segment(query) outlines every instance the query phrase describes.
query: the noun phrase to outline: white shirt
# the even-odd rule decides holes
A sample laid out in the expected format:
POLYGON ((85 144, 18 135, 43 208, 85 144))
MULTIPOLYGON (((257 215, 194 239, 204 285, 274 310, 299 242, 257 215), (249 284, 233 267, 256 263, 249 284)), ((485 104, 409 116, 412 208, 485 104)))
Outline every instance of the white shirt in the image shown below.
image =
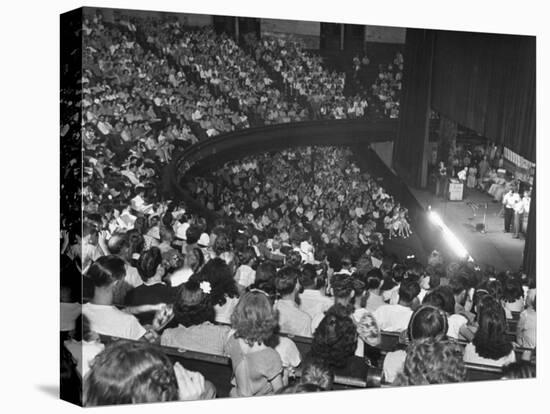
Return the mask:
POLYGON ((307 313, 313 320, 317 315, 322 314, 331 307, 334 303, 333 299, 325 296, 318 290, 310 289, 304 289, 303 293, 299 295, 300 300, 300 304, 299 308, 303 311, 307 313))
POLYGON ((274 348, 279 354, 284 368, 295 368, 299 366, 301 362, 300 352, 295 344, 292 340, 288 338, 283 336, 279 336, 279 341, 278 345, 274 348))
POLYGON ((457 314, 453 314, 448 317, 448 330, 447 335, 449 338, 458 339, 459 337, 459 332, 460 328, 466 324, 468 322, 466 318, 462 315, 457 314))
POLYGON ((389 383, 393 383, 399 373, 403 372, 404 365, 406 358, 406 351, 402 350, 399 350, 387 353, 384 359, 383 366, 383 374, 385 382, 389 383))
POLYGON ((137 287, 143 284, 143 281, 141 277, 138 272, 137 268, 134 267, 129 265, 130 264, 125 264, 126 274, 124 280, 127 283, 133 287, 137 287))
POLYGON ((506 194, 505 194, 503 198, 503 203, 506 209, 507 208, 514 208, 516 204, 520 202, 520 198, 519 194, 515 193, 510 193, 510 192, 506 194))
POLYGON ((373 315, 381 331, 398 332, 407 329, 409 321, 413 312, 410 308, 397 304, 395 305, 383 305, 376 310, 373 315))
POLYGON ((237 270, 234 278, 236 283, 246 288, 253 284, 255 281, 255 276, 256 272, 248 265, 241 265, 237 270))
POLYGON ((283 299, 276 302, 273 308, 279 312, 279 324, 281 332, 296 335, 308 337, 312 337, 311 322, 311 317, 306 313, 299 309, 297 305, 292 301, 283 299))
POLYGON ((465 348, 464 353, 464 362, 471 363, 501 367, 507 365, 516 361, 514 349, 509 354, 497 360, 481 357, 477 352, 475 347, 472 343, 468 343, 465 348))
POLYGON ((184 283, 186 283, 193 274, 194 273, 192 269, 187 267, 183 267, 183 268, 178 270, 172 274, 169 278, 170 284, 172 287, 176 287, 184 283))
POLYGON ((223 305, 214 305, 215 315, 215 321, 218 323, 222 323, 227 324, 231 323, 230 319, 234 309, 239 301, 238 297, 234 298, 226 298, 226 303, 223 305))
POLYGON ((96 333, 134 340, 141 338, 147 331, 143 328, 135 317, 116 308, 117 307, 106 305, 99 305, 87 303, 82 306, 82 312, 90 320, 90 329, 96 333))

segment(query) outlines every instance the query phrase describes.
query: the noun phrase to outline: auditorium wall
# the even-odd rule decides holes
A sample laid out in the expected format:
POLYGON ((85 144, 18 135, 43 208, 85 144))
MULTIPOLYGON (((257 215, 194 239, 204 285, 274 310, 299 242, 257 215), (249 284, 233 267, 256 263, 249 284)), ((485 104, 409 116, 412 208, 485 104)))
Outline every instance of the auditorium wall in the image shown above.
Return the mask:
POLYGON ((377 26, 366 25, 365 36, 365 42, 387 43, 394 44, 404 44, 406 37, 406 28, 399 27, 395 27, 377 26))
MULTIPOLYGON (((100 8, 87 8, 94 11, 100 9, 106 22, 114 22, 116 18, 122 15, 133 17, 158 17, 166 13, 160 11, 138 10, 122 9, 100 8)), ((213 25, 213 19, 211 15, 184 13, 169 13, 178 17, 182 25, 194 27, 201 27, 213 25)))
POLYGON ((319 49, 320 45, 320 22, 273 19, 260 18, 261 34, 280 37, 288 39, 296 39, 305 43, 306 47, 309 49, 319 49))

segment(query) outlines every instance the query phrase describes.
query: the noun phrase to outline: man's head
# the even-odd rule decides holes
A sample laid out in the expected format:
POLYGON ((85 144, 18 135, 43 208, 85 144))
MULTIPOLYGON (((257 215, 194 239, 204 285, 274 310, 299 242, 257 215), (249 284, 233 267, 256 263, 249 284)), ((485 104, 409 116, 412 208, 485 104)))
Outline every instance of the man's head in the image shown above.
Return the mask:
POLYGON ((111 289, 116 283, 124 278, 126 273, 124 260, 114 255, 109 255, 107 256, 103 256, 96 260, 90 267, 86 275, 91 281, 96 289, 111 289))
POLYGON ((417 281, 404 280, 401 284, 399 288, 399 303, 404 306, 410 306, 413 302, 420 292, 420 287, 417 281))
POLYGON ((291 267, 283 267, 277 274, 275 281, 275 287, 277 291, 280 295, 284 297, 292 294, 296 294, 299 289, 299 281, 300 273, 298 269, 291 267))
POLYGON ((465 275, 461 274, 457 274, 450 278, 448 285, 451 289, 454 296, 455 296, 455 300, 457 304, 464 305, 466 298, 469 285, 468 281, 465 275))
POLYGON ((108 242, 108 246, 110 253, 119 257, 125 260, 129 260, 128 254, 129 252, 129 243, 127 235, 123 233, 116 233, 110 238, 108 242))

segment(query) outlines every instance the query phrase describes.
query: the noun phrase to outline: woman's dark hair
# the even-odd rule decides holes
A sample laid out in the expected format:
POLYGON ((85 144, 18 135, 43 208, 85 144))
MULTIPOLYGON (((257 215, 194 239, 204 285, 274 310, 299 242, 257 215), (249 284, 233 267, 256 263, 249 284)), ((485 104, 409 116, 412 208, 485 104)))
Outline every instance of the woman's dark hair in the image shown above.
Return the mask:
POLYGON ((354 278, 350 275, 343 273, 337 273, 332 276, 330 284, 333 292, 333 296, 337 298, 348 298, 352 292, 355 292, 356 284, 354 278))
POLYGON ((511 363, 503 367, 503 378, 510 379, 536 378, 536 365, 531 362, 527 361, 516 361, 518 362, 511 363))
POLYGON ((381 288, 383 277, 382 273, 379 269, 375 268, 372 268, 366 275, 366 289, 368 290, 381 288))
POLYGON ((425 305, 430 305, 438 308, 450 315, 455 314, 455 299, 453 294, 451 290, 448 286, 440 286, 427 294, 424 298, 422 304, 425 305))
POLYGON ((500 303, 491 296, 486 296, 481 300, 478 312, 478 323, 479 327, 475 334, 474 338, 472 342, 475 347, 477 353, 482 357, 497 360, 509 354, 513 348, 512 343, 506 339, 506 333, 507 325, 505 316, 505 312, 500 303))
POLYGON ((437 384, 463 382, 466 378, 466 368, 463 361, 463 354, 461 346, 453 342, 437 340, 433 338, 428 338, 412 342, 407 349, 407 353, 403 371, 394 381, 394 385, 400 386, 437 384))
POLYGON ((200 227, 196 225, 190 225, 188 229, 186 231, 186 240, 188 245, 192 244, 197 243, 202 233, 202 231, 200 227))
POLYGON ((316 281, 317 281, 317 274, 314 265, 310 264, 305 264, 302 269, 300 276, 300 283, 302 287, 307 288, 313 287, 314 289, 318 288, 316 281))
POLYGON ((326 361, 330 368, 340 368, 345 366, 349 358, 354 355, 357 344, 357 333, 355 325, 349 315, 348 309, 344 305, 336 304, 327 310, 323 319, 317 328, 314 334, 311 349, 311 356, 320 358, 326 361))
POLYGON ((256 253, 253 247, 248 246, 239 251, 238 253, 238 257, 241 264, 247 264, 254 259, 256 259, 256 253))
POLYGON ((298 269, 287 266, 278 271, 275 280, 275 286, 276 290, 279 295, 284 296, 289 294, 293 292, 300 277, 300 273, 298 269))
POLYGON ((512 303, 523 297, 523 289, 520 280, 515 277, 511 275, 507 275, 505 279, 504 278, 502 301, 512 303))
POLYGON ((85 379, 83 402, 85 406, 94 406, 120 404, 132 404, 150 402, 161 402, 178 400, 178 386, 172 364, 166 355, 146 343, 120 340, 110 345, 95 358, 85 379))
POLYGON ((247 344, 252 345, 256 343, 265 343, 271 338, 278 324, 278 317, 277 313, 273 308, 270 299, 265 293, 257 291, 251 291, 244 294, 240 299, 231 316, 231 323, 232 327, 235 331, 235 337, 243 339, 247 344))
POLYGON ((234 298, 239 296, 237 287, 229 266, 220 258, 214 258, 207 262, 196 276, 199 280, 211 282, 211 291, 210 295, 212 304, 221 306, 225 305, 227 298, 234 298))
POLYGON ((215 312, 210 299, 210 295, 203 292, 200 287, 200 281, 192 276, 187 283, 180 285, 177 291, 174 309, 175 320, 177 323, 187 327, 195 325, 199 325, 205 322, 214 322, 215 318, 215 312))
POLYGON ((483 284, 479 287, 487 291, 489 295, 493 297, 495 300, 500 301, 502 298, 503 294, 503 290, 502 283, 498 280, 494 279, 490 279, 483 284))
POLYGON ((122 280, 126 275, 125 262, 117 256, 111 255, 107 255, 99 258, 91 265, 87 273, 87 276, 92 282, 95 287, 105 287, 110 285, 116 281, 122 280))
POLYGON ((141 254, 137 264, 137 269, 139 274, 143 281, 146 281, 155 276, 158 266, 162 264, 162 254, 159 248, 155 247, 151 247, 150 249, 146 251, 141 254))
POLYGON ((439 308, 431 305, 423 305, 413 313, 409 322, 407 331, 408 337, 410 341, 426 338, 445 339, 448 329, 448 322, 446 314, 439 308))
POLYGON ((292 250, 286 254, 285 266, 290 267, 298 268, 301 266, 302 262, 302 257, 300 253, 300 252, 292 250))
POLYGON ((404 280, 401 284, 399 288, 399 295, 400 301, 407 303, 411 303, 417 297, 420 292, 420 287, 417 281, 404 280))
POLYGON ((274 264, 270 262, 264 262, 259 265, 256 271, 254 283, 250 287, 250 289, 257 289, 261 290, 265 292, 274 300, 276 292, 275 285, 275 279, 277 272, 277 270, 274 264))
POLYGON ((126 235, 129 245, 129 255, 131 259, 133 254, 141 255, 143 251, 145 243, 143 235, 136 229, 132 229, 127 232, 126 235))
POLYGON ((81 313, 75 321, 75 327, 74 332, 72 336, 75 341, 90 341, 93 333, 90 322, 85 314, 81 313))
POLYGON ((194 261, 192 262, 191 263, 191 267, 194 272, 195 272, 199 271, 202 267, 204 263, 204 255, 201 249, 197 247, 195 247, 188 253, 194 257, 194 261))

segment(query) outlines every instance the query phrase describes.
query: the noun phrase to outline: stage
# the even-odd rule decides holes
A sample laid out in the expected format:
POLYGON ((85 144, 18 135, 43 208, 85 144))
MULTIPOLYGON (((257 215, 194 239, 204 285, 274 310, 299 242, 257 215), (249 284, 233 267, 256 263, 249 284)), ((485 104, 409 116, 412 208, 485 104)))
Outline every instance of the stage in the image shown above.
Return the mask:
POLYGON ((525 243, 524 238, 514 239, 512 233, 504 233, 504 218, 498 215, 502 207, 501 203, 494 203, 489 195, 477 190, 467 189, 466 197, 461 201, 445 201, 426 190, 421 190, 410 187, 410 190, 423 208, 427 210, 429 206, 438 213, 443 221, 461 242, 475 261, 482 265, 492 265, 498 270, 518 270, 522 263, 523 252, 525 243), (485 222, 486 226, 486 233, 482 233, 476 230, 476 225, 482 223, 485 210, 485 203, 487 207, 485 222), (467 203, 474 203, 479 206, 474 215, 472 209, 467 203))

